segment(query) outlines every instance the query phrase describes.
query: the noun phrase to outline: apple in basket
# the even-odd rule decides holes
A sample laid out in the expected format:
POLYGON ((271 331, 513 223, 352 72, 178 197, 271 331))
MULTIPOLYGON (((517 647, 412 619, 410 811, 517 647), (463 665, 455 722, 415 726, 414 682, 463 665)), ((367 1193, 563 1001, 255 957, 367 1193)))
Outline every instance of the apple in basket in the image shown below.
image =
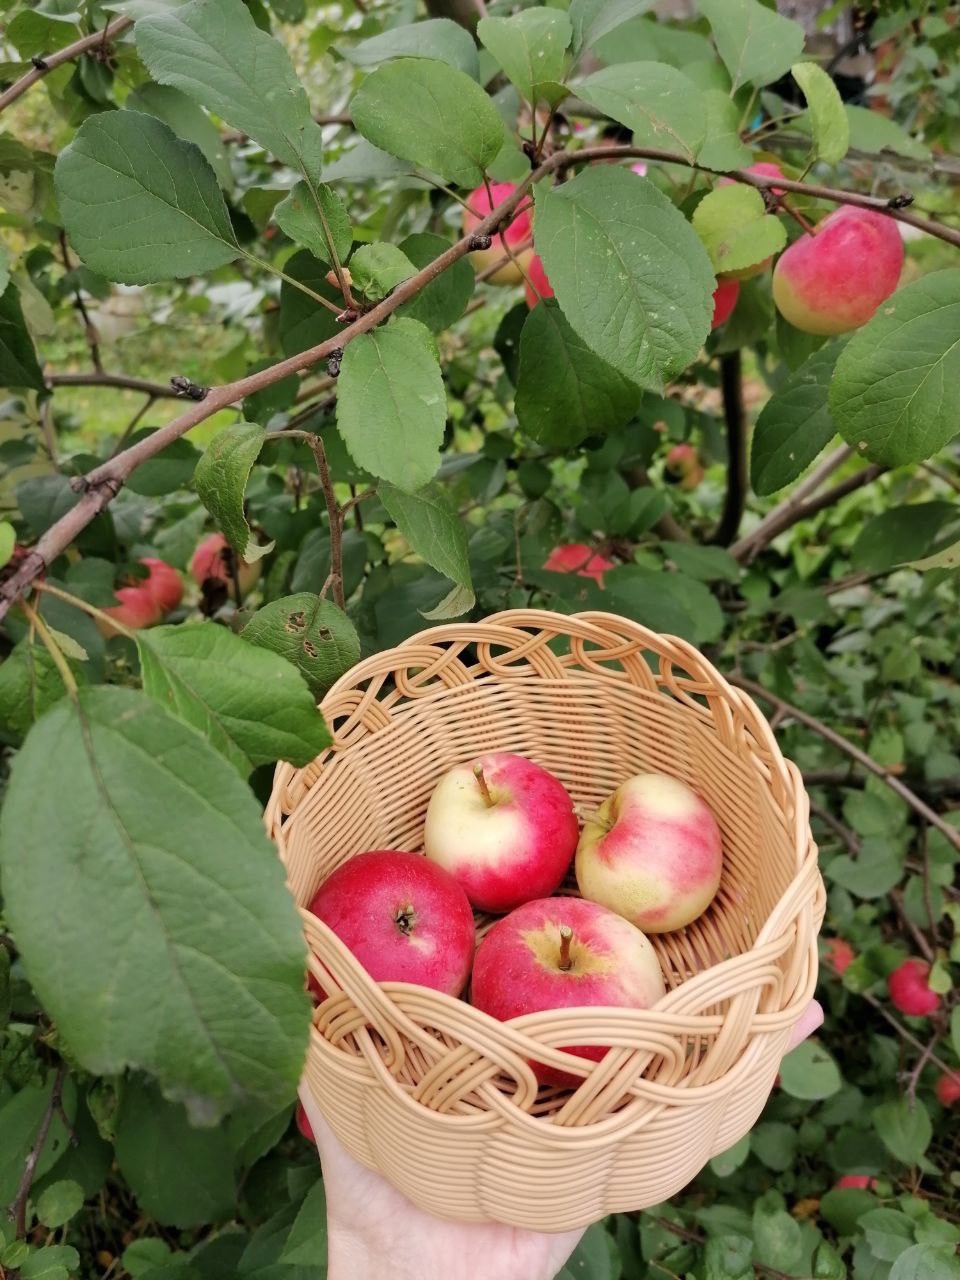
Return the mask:
MULTIPOLYGON (((494 925, 483 939, 476 953, 471 988, 472 1005, 501 1021, 544 1010, 598 1006, 649 1008, 665 995, 665 984, 655 949, 641 931, 610 910, 595 903, 572 897, 556 897, 527 902, 494 925)), ((532 1064, 540 1083, 576 1086, 581 1078, 541 1063, 532 1064)), ((568 1052, 599 1062, 608 1051, 607 1046, 569 1047, 568 1052)))
MULTIPOLYGON (((419 984, 456 996, 463 990, 469 975, 475 948, 474 918, 464 890, 447 871, 416 853, 387 850, 364 852, 345 862, 325 880, 311 902, 309 910, 330 927, 376 982, 399 981, 419 984)), ((314 993, 323 995, 314 979, 309 982, 314 993)))
POLYGON ((718 891, 722 867, 722 842, 717 822, 705 802, 685 783, 664 774, 640 774, 626 781, 586 819, 576 854, 576 877, 582 895, 613 910, 647 933, 662 933, 682 928, 703 913, 718 891))
POLYGON ((578 841, 578 823, 570 795, 554 776, 530 760, 515 754, 497 751, 454 767, 441 778, 430 799, 425 820, 424 845, 427 857, 450 872, 460 882, 473 906, 487 912, 504 913, 524 902, 549 895, 560 885, 568 869, 578 841))

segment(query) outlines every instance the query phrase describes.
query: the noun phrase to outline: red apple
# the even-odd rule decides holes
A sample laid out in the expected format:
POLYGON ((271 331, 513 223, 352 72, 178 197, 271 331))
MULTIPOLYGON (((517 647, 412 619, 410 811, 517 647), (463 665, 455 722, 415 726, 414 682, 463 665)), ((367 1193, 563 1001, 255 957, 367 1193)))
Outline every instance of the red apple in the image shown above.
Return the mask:
POLYGON ((904 249, 897 222, 876 211, 845 206, 830 214, 818 224, 812 235, 804 234, 780 255, 773 273, 773 295, 777 308, 787 321, 804 332, 830 336, 856 329, 866 323, 885 299, 897 288, 904 260, 904 249))
POLYGON ((603 587, 604 572, 615 567, 615 562, 595 552, 585 544, 559 544, 549 555, 543 566, 545 570, 568 573, 574 573, 580 576, 593 578, 599 587, 603 587))
POLYGON ((150 572, 144 583, 161 613, 165 614, 177 608, 181 602, 183 594, 183 583, 176 569, 159 558, 146 557, 141 559, 140 563, 148 567, 150 572))
POLYGON ((931 990, 928 984, 930 965, 920 958, 912 957, 901 963, 888 977, 888 988, 891 1000, 895 1007, 905 1015, 917 1017, 929 1016, 939 1008, 941 1002, 939 994, 931 990))
MULTIPOLYGON (((148 569, 146 577, 138 579, 118 588, 114 594, 119 603, 101 611, 123 626, 135 630, 151 626, 160 621, 164 613, 176 608, 182 598, 182 583, 178 572, 165 562, 157 558, 145 557, 138 562, 148 569)), ((98 628, 105 637, 120 634, 119 630, 102 620, 98 620, 98 628)))
POLYGON ((835 1184, 835 1189, 842 1189, 847 1188, 873 1190, 876 1184, 875 1179, 867 1175, 844 1175, 839 1178, 835 1184))
POLYGON ((500 913, 553 892, 564 879, 577 844, 578 826, 571 798, 561 783, 549 772, 520 755, 502 752, 487 754, 453 768, 441 778, 428 804, 423 842, 427 856, 458 879, 472 905, 483 911, 500 913))
POLYGON ((554 292, 547 277, 542 261, 538 255, 534 254, 526 266, 527 280, 525 284, 525 294, 528 307, 532 310, 541 298, 554 298, 554 292))
POLYGON ((685 492, 695 490, 703 479, 705 473, 694 446, 684 443, 675 445, 668 451, 665 462, 665 478, 668 483, 674 483, 685 492))
POLYGON ((646 932, 663 933, 684 927, 703 913, 717 893, 722 869, 721 835, 714 816, 703 800, 682 781, 662 774, 640 774, 626 781, 585 821, 576 856, 576 877, 582 896, 610 908, 646 932))
POLYGON ((960 1074, 952 1074, 942 1073, 937 1080, 935 1087, 935 1094, 939 1102, 946 1108, 952 1108, 960 1099, 960 1074))
MULTIPOLYGON (((212 533, 202 540, 191 559, 190 574, 201 587, 206 580, 213 579, 223 582, 233 595, 233 577, 231 571, 232 556, 226 539, 222 533, 212 533)), ((261 572, 261 562, 249 563, 236 556, 241 597, 246 596, 259 580, 261 572)))
POLYGON ((856 959, 856 955, 848 941, 841 938, 824 938, 825 950, 824 961, 837 975, 842 975, 856 959))
POLYGON ((295 1110, 295 1118, 297 1127, 302 1136, 308 1141, 315 1144, 316 1140, 309 1118, 302 1103, 298 1100, 295 1110))
POLYGON ((376 982, 399 981, 419 984, 456 996, 463 990, 469 975, 475 946, 473 914, 464 891, 447 871, 419 854, 389 850, 377 850, 356 855, 340 866, 325 880, 311 902, 309 910, 331 928, 376 982))
MULTIPOLYGON (((529 210, 514 216, 505 231, 494 235, 489 248, 476 251, 471 255, 475 270, 479 273, 505 256, 504 240, 511 251, 531 236, 531 216, 529 210)), ((514 182, 491 183, 489 194, 486 187, 480 187, 471 192, 467 200, 468 208, 464 210, 463 223, 464 236, 470 234, 481 221, 516 190, 514 182)), ((488 283, 499 285, 513 285, 521 282, 523 278, 520 270, 514 260, 509 260, 488 279, 488 283)), ((528 248, 517 256, 520 263, 526 270, 533 253, 532 248, 528 248)))
MULTIPOLYGON (((471 989, 471 1003, 500 1021, 539 1011, 564 1008, 611 1007, 649 1008, 665 995, 665 985, 656 953, 648 939, 635 927, 599 905, 569 896, 529 901, 498 922, 484 937, 476 954, 471 989)), ((531 1063, 540 1082, 576 1086, 580 1078, 539 1063, 531 1063)), ((607 1046, 572 1046, 566 1051, 597 1062, 608 1052, 607 1046)))
POLYGON ((728 278, 718 278, 718 285, 713 294, 714 308, 711 329, 715 329, 724 324, 734 310, 740 291, 740 283, 738 279, 728 278))

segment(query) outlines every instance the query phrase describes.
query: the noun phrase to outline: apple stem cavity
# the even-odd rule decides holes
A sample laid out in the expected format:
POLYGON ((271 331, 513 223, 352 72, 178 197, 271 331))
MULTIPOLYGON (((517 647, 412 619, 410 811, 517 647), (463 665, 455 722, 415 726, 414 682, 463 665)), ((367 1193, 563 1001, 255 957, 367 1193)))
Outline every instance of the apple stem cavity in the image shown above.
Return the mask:
POLYGON ((493 807, 496 803, 490 791, 485 778, 482 765, 475 764, 473 771, 478 783, 482 796, 487 807, 493 807))
POLYGON ((399 908, 394 918, 394 920, 400 932, 407 936, 411 933, 415 922, 415 911, 412 904, 399 908))
POLYGON ((560 949, 558 966, 561 971, 565 972, 570 969, 572 961, 571 962, 570 950, 573 934, 572 928, 568 925, 564 925, 559 926, 560 942, 560 949))

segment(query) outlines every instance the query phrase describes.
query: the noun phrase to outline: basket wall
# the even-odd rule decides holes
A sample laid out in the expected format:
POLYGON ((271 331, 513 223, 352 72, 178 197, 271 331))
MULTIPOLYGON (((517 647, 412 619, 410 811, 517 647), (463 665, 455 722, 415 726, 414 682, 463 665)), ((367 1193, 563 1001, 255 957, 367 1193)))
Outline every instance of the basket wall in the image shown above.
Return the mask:
POLYGON ((512 750, 530 757, 560 777, 577 803, 593 808, 622 781, 640 771, 659 770, 687 780, 711 805, 724 837, 724 870, 719 893, 706 914, 682 931, 652 937, 669 990, 655 1010, 548 1011, 501 1025, 462 1001, 406 984, 375 985, 327 928, 303 912, 313 971, 331 997, 316 1011, 307 1069, 311 1089, 340 1140, 360 1161, 383 1172, 417 1204, 441 1216, 559 1230, 663 1200, 687 1183, 711 1156, 731 1145, 752 1125, 764 1104, 792 1026, 813 992, 823 895, 800 776, 782 757, 763 716, 688 644, 607 614, 568 616, 517 610, 481 622, 436 628, 356 666, 322 703, 336 746, 303 771, 280 765, 266 819, 302 908, 324 878, 350 855, 371 848, 421 849, 424 812, 436 780, 449 766, 489 750, 512 750), (527 1062, 533 1057, 585 1077, 576 1092, 539 1089, 527 1062), (562 1044, 613 1044, 600 1064, 564 1054, 562 1044), (576 1155, 576 1179, 556 1179, 557 1155, 576 1155))

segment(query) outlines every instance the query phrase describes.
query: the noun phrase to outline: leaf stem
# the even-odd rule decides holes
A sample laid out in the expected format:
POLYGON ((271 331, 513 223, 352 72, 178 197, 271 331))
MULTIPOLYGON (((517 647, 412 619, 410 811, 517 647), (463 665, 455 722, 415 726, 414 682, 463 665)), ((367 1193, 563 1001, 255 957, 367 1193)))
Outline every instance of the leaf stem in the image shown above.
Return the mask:
POLYGON ((53 1118, 58 1111, 62 1112, 62 1092, 66 1074, 66 1066, 62 1062, 58 1067, 49 1099, 34 1141, 26 1159, 24 1169, 9 1211, 14 1220, 16 1236, 21 1239, 26 1233, 26 1207, 41 1153, 48 1136, 53 1118))
POLYGON ((50 630, 40 615, 27 600, 23 599, 20 604, 31 625, 36 631, 56 666, 69 697, 76 702, 78 694, 77 682, 61 649, 50 630))
POLYGON ((42 579, 34 584, 36 590, 49 594, 69 604, 111 627, 133 641, 136 641, 136 635, 134 631, 92 604, 61 589, 42 579))

